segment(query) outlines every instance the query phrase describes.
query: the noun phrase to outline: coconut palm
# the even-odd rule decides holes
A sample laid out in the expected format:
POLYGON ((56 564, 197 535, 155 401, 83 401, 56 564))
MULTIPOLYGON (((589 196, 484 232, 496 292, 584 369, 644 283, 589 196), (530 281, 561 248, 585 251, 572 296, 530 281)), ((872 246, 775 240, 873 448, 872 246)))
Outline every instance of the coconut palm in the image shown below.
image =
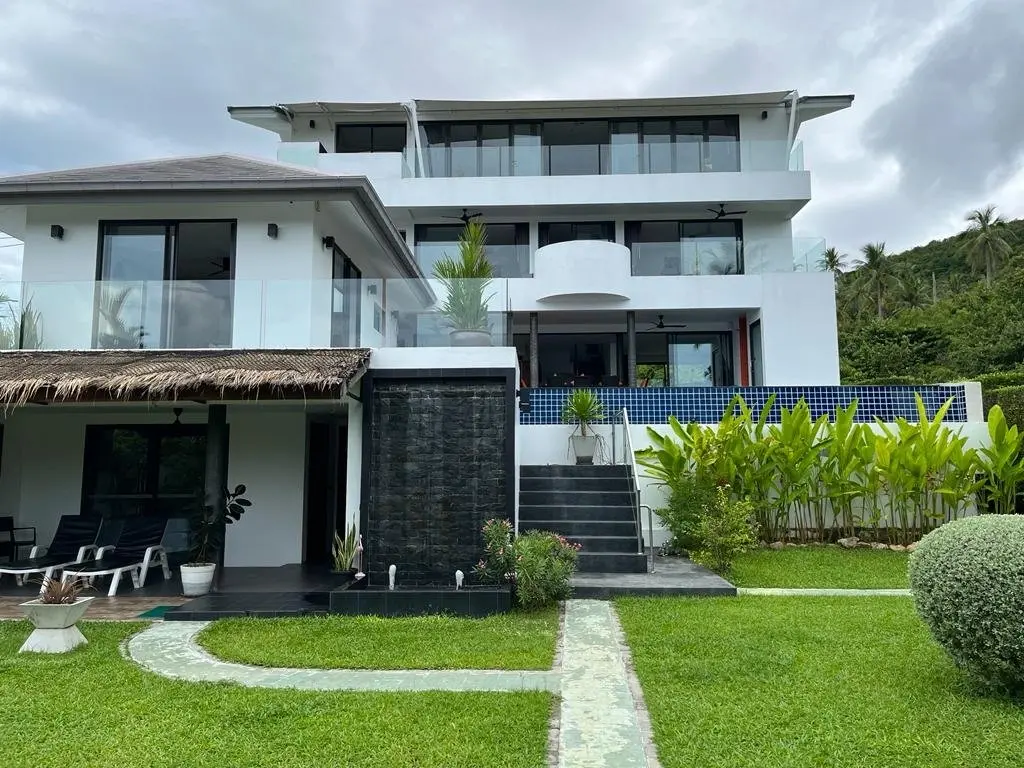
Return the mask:
POLYGON ((865 244, 861 249, 863 259, 855 271, 853 284, 854 294, 861 300, 870 300, 874 306, 878 319, 883 319, 885 315, 885 299, 900 286, 901 280, 889 255, 885 251, 885 242, 865 244))
POLYGON ((895 291, 895 297, 899 304, 908 309, 919 309, 931 303, 930 288, 923 279, 911 273, 903 273, 899 279, 899 283, 895 291))
POLYGON ((977 272, 984 272, 986 285, 990 286, 998 268, 1012 254, 1012 249, 1005 236, 1005 221, 995 214, 996 206, 990 204, 983 208, 974 210, 968 213, 965 219, 968 223, 967 236, 960 249, 964 254, 973 270, 977 272))
POLYGON ((817 263, 817 269, 835 274, 844 273, 848 267, 847 258, 846 254, 840 253, 836 247, 828 247, 824 252, 822 256, 817 263))

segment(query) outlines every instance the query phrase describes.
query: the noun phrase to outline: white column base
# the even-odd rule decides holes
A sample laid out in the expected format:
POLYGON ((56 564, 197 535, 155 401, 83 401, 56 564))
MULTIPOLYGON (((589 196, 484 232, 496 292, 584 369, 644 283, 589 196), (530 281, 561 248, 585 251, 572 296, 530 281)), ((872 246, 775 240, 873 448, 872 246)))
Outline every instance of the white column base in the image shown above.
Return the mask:
POLYGON ((61 629, 35 629, 21 647, 19 653, 29 652, 48 653, 64 653, 88 642, 76 625, 61 629))

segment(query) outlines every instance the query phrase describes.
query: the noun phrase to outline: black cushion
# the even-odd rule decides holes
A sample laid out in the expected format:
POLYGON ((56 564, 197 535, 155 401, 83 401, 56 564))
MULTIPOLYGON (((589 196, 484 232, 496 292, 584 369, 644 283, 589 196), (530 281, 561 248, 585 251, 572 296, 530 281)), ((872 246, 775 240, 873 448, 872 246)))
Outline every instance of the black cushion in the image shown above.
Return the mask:
POLYGON ((80 548, 94 544, 102 521, 101 517, 85 517, 78 515, 62 515, 59 520, 58 526, 51 543, 47 550, 47 555, 63 557, 65 561, 75 559, 80 548))
POLYGON ((44 556, 32 559, 23 559, 8 563, 0 563, 0 570, 7 569, 16 569, 20 570, 29 569, 35 569, 44 570, 49 567, 61 565, 74 561, 75 557, 63 557, 55 555, 44 555, 44 556))
POLYGON ((98 560, 90 560, 84 563, 68 567, 64 570, 85 573, 106 571, 115 568, 141 565, 143 557, 125 556, 111 552, 107 554, 102 558, 98 560))

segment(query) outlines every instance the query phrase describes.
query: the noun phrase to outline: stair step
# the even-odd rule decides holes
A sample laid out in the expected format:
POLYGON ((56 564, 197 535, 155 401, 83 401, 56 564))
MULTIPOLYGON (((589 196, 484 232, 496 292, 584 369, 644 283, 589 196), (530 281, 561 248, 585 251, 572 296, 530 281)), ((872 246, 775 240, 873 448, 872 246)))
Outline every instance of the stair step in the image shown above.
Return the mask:
POLYGON ((631 492, 631 484, 628 477, 562 477, 553 476, 549 477, 520 477, 520 491, 606 491, 631 492))
POLYGON ((519 520, 521 525, 525 522, 539 521, 566 520, 622 521, 635 522, 635 514, 633 508, 628 506, 609 506, 537 505, 519 504, 519 520))
POLYGON ((586 478, 627 477, 629 468, 625 465, 520 465, 520 478, 535 477, 586 478))
POLYGON ((638 545, 636 536, 598 536, 579 535, 566 538, 581 545, 581 554, 587 553, 637 554, 638 545))
POLYGON ((521 490, 519 498, 521 505, 533 506, 538 505, 563 505, 583 507, 596 506, 626 506, 631 508, 636 498, 634 493, 625 491, 547 491, 521 490))
POLYGON ((550 531, 571 538, 579 536, 603 536, 636 537, 636 526, 634 522, 577 520, 557 520, 539 521, 521 522, 519 527, 520 533, 532 530, 550 531))
POLYGON ((628 554, 610 553, 587 553, 581 550, 578 557, 577 571, 581 573, 646 573, 648 563, 646 555, 635 553, 628 554))

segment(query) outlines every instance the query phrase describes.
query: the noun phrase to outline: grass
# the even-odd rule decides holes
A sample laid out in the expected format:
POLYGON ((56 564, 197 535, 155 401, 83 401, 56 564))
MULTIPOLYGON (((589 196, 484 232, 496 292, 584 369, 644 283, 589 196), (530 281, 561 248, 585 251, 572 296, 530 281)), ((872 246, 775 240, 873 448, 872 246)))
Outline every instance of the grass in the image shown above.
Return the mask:
POLYGON ((787 547, 781 550, 759 549, 740 555, 727 579, 737 586, 752 587, 803 588, 907 588, 907 557, 906 553, 859 548, 849 550, 837 547, 808 546, 804 547, 787 547))
POLYGON ((743 597, 700 600, 670 599, 627 599, 616 602, 651 716, 659 753, 664 768, 763 766, 777 768, 884 766, 888 768, 958 768, 962 766, 1016 768, 1024 763, 1024 706, 976 696, 918 620, 907 598, 817 598, 743 597))
POLYGON ((80 626, 91 643, 66 655, 48 656, 15 653, 31 629, 25 622, 0 622, 0 684, 4 699, 0 714, 0 763, 6 768, 35 768, 39 766, 183 768, 237 766, 345 766, 351 768, 484 766, 521 767, 545 766, 547 727, 553 699, 548 693, 404 693, 316 692, 244 688, 236 685, 174 681, 145 672, 120 656, 119 645, 142 624, 87 622, 80 626))
POLYGON ((265 666, 328 668, 400 669, 549 669, 553 664, 558 627, 558 611, 553 609, 528 613, 516 612, 477 619, 436 616, 385 618, 366 616, 340 616, 264 619, 227 619, 216 622, 201 633, 199 643, 221 659, 265 666))

